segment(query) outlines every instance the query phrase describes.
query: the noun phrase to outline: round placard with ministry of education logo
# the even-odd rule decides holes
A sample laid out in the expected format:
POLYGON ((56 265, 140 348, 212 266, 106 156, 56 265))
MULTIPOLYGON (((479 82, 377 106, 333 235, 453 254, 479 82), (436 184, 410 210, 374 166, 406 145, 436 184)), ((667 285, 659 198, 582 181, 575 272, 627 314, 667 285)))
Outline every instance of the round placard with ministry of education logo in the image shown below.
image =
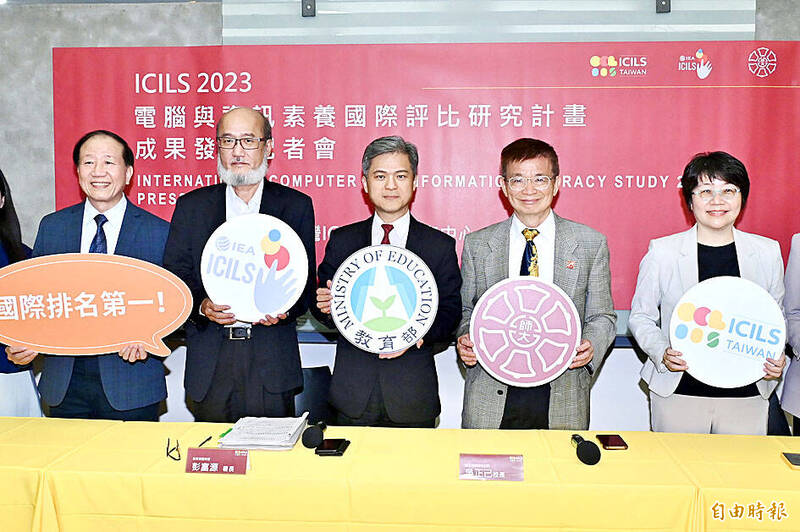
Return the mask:
POLYGON ((403 248, 383 244, 360 249, 348 257, 337 270, 331 281, 331 315, 340 334, 352 344, 365 351, 376 354, 397 352, 416 344, 429 330, 435 318, 438 308, 438 291, 435 279, 429 267, 415 254, 403 248))
POLYGON ((230 310, 240 321, 257 322, 267 315, 276 316, 287 311, 299 299, 305 286, 308 274, 308 260, 306 251, 300 238, 289 225, 275 217, 263 214, 250 214, 235 217, 225 222, 214 231, 204 247, 201 259, 201 275, 204 288, 212 302, 231 306, 230 310))
POLYGON ((519 387, 534 387, 550 382, 567 370, 573 359, 581 338, 581 321, 574 303, 561 288, 552 283, 533 277, 520 276, 506 279, 490 287, 479 299, 473 310, 470 323, 470 335, 478 362, 493 377, 506 384, 519 387))
POLYGON ((706 384, 722 388, 731 388, 745 386, 761 379, 764 375, 763 366, 767 358, 778 359, 783 351, 786 339, 786 328, 781 308, 775 300, 765 289, 753 282, 742 278, 723 276, 706 280, 695 285, 685 292, 676 305, 670 320, 670 340, 672 349, 682 353, 691 375, 706 384))

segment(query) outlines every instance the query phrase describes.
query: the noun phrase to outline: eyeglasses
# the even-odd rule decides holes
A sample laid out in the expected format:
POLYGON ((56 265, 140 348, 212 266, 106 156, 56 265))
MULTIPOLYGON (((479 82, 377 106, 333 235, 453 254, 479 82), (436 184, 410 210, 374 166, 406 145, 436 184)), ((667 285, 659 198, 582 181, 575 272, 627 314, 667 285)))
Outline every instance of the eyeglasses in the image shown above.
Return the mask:
POLYGON ((536 175, 531 177, 516 176, 505 179, 510 189, 516 191, 520 191, 525 189, 528 183, 531 183, 536 190, 543 190, 549 187, 551 180, 555 178, 545 175, 536 175))
POLYGON ((740 188, 731 185, 720 188, 722 189, 704 188, 695 190, 691 193, 703 202, 708 202, 718 196, 724 201, 728 202, 733 200, 740 192, 740 188))
POLYGON ((244 150, 253 150, 258 148, 261 142, 267 140, 265 137, 251 137, 237 138, 225 136, 221 137, 217 137, 217 144, 220 149, 233 149, 238 142, 244 150))
POLYGON ((179 445, 179 441, 177 439, 174 447, 171 447, 171 442, 168 437, 166 448, 166 456, 176 461, 180 461, 181 457, 179 445))

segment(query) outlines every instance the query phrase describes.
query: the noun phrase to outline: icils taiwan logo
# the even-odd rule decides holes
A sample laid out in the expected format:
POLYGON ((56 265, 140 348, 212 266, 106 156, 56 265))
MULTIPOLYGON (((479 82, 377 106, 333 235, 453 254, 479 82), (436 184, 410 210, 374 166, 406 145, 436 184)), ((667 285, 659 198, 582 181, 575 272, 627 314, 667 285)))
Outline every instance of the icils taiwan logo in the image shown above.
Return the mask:
POLYGON ((261 214, 252 214, 231 219, 219 227, 208 240, 201 259, 201 274, 204 287, 211 300, 217 304, 228 304, 238 320, 256 322, 268 315, 273 316, 287 311, 298 299, 305 285, 308 273, 307 254, 300 238, 288 225, 278 218, 261 214))
POLYGON ((780 329, 747 317, 732 317, 725 320, 721 311, 702 306, 698 306, 690 302, 685 302, 677 307, 677 316, 681 322, 676 325, 674 333, 675 337, 681 340, 687 339, 696 344, 703 343, 710 348, 716 348, 721 345, 725 350, 732 353, 764 360, 768 357, 773 358, 779 357, 782 349, 778 349, 782 333, 780 329))
POLYGON ((745 386, 764 377, 764 364, 767 358, 778 359, 785 343, 786 329, 785 320, 779 304, 767 290, 752 281, 738 277, 720 276, 697 283, 686 291, 676 303, 671 315, 669 325, 670 347, 682 354, 689 373, 695 378, 709 385, 725 388, 745 386))
POLYGON ((681 55, 679 58, 678 67, 678 71, 694 72, 699 79, 705 79, 711 74, 713 67, 711 59, 707 52, 700 48, 692 54, 681 55))
POLYGON ((751 52, 748 57, 748 70, 754 75, 760 78, 765 78, 773 73, 777 67, 777 57, 774 51, 766 47, 759 47, 751 52))
POLYGON ((331 315, 338 330, 352 345, 372 353, 393 353, 414 345, 427 333, 435 318, 438 307, 438 290, 432 273, 426 264, 415 254, 405 249, 388 245, 379 245, 361 249, 346 259, 335 273, 331 283, 331 315))
POLYGON ((679 323, 676 327, 675 332, 676 337, 682 340, 688 338, 695 344, 705 341, 706 345, 710 348, 715 348, 719 345, 720 337, 720 331, 724 330, 726 325, 722 318, 722 313, 718 310, 712 310, 707 307, 696 307, 694 303, 686 302, 677 307, 677 315, 683 323, 679 323), (710 328, 708 332, 704 329, 710 328))
POLYGON ((478 361, 488 373, 498 380, 512 386, 531 387, 550 382, 567 370, 579 343, 581 331, 581 323, 573 302, 558 286, 533 277, 515 277, 497 283, 483 294, 473 309, 470 327, 470 335, 478 361))
POLYGON ((647 72, 648 59, 647 56, 637 55, 621 55, 617 56, 611 55, 595 55, 589 58, 590 70, 593 77, 601 77, 601 78, 622 76, 622 77, 645 76, 647 72))

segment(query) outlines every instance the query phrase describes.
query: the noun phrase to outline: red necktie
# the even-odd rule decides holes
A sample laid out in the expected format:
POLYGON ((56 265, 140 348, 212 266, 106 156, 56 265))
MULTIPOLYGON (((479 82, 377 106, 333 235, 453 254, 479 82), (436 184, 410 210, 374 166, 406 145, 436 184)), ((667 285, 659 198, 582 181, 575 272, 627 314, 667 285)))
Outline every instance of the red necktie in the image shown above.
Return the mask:
POLYGON ((389 234, 392 230, 394 225, 390 224, 382 224, 381 227, 382 227, 384 231, 384 235, 381 244, 390 244, 389 238, 389 234))

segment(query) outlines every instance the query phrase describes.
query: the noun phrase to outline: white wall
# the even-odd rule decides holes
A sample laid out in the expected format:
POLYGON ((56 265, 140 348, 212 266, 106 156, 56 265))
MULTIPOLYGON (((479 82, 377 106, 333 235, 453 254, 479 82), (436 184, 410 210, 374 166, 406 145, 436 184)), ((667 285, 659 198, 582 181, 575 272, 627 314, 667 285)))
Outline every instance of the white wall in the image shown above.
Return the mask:
MULTIPOLYGON (((618 348, 611 352, 604 363, 592 390, 590 430, 625 430, 646 431, 650 429, 647 396, 641 388, 638 374, 642 364, 632 348, 618 348)), ((439 423, 440 428, 460 428, 464 380, 457 363, 455 351, 452 347, 436 356, 436 365, 439 378, 439 390, 442 407, 439 423)), ((185 361, 185 348, 181 347, 164 361, 168 369, 167 383, 168 389, 167 412, 159 418, 163 421, 192 421, 193 417, 184 404, 183 373, 185 361)), ((335 344, 301 344, 301 359, 304 367, 313 367, 325 365, 332 367, 334 360, 335 344)))

